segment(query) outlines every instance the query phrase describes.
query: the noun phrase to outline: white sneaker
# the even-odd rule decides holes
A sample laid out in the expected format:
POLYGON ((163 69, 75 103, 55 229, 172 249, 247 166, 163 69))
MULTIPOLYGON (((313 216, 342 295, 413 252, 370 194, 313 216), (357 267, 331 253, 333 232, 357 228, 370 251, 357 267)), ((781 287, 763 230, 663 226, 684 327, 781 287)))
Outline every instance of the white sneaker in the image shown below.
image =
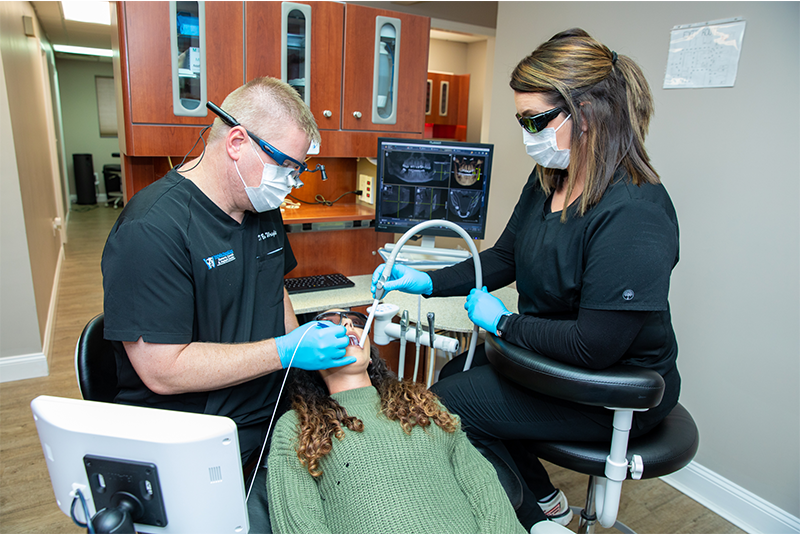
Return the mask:
POLYGON ((572 531, 558 523, 548 520, 544 520, 533 525, 530 530, 530 534, 572 534, 572 531))
POLYGON ((538 504, 549 520, 557 523, 563 526, 567 526, 573 518, 573 514, 569 507, 566 497, 562 491, 557 489, 555 495, 550 499, 545 502, 539 501, 538 504))

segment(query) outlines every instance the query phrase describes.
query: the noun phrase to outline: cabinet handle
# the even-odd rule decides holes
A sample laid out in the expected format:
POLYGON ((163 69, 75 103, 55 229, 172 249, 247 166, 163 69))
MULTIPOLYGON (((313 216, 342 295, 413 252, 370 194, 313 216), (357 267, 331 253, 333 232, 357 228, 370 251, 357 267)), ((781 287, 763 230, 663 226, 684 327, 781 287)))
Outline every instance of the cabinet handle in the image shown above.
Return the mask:
POLYGON ((325 110, 324 109, 323 114, 326 118, 328 118, 332 117, 332 112, 329 110, 325 110))
POLYGON ((360 119, 362 117, 362 113, 359 111, 355 111, 354 113, 353 111, 353 115, 356 119, 360 119))

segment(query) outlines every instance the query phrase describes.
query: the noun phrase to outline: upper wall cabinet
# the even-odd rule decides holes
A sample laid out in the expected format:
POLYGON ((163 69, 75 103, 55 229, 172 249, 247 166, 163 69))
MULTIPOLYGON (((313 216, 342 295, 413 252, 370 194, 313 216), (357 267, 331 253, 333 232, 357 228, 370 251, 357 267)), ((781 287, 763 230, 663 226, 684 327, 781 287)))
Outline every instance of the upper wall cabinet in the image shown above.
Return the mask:
POLYGON ((347 3, 346 10, 344 57, 342 129, 396 132, 421 132, 424 127, 424 110, 430 26, 429 18, 377 9, 347 3))
POLYGON ((421 137, 424 130, 424 107, 430 24, 429 18, 338 2, 202 2, 192 1, 148 2, 117 2, 118 32, 114 42, 118 48, 124 127, 123 152, 128 156, 182 156, 197 139, 198 126, 210 124, 213 119, 206 110, 207 99, 221 105, 227 95, 246 81, 261 76, 279 77, 291 84, 309 105, 322 132, 321 157, 348 157, 375 156, 378 136, 421 137))
POLYGON ((339 130, 340 124, 342 80, 342 51, 345 4, 331 2, 250 2, 245 5, 246 49, 246 80, 262 76, 279 77, 295 87, 309 106, 321 129, 339 130))
POLYGON ((375 156, 377 136, 383 134, 419 138, 424 130, 424 107, 430 23, 428 18, 350 4, 331 2, 248 2, 245 7, 246 80, 265 75, 280 77, 295 87, 310 106, 323 137, 320 156, 375 156))
POLYGON ((177 155, 189 149, 185 142, 197 136, 197 130, 153 130, 158 127, 209 124, 211 120, 205 106, 206 99, 220 103, 228 93, 242 84, 244 79, 242 22, 243 2, 215 2, 173 1, 169 2, 117 2, 119 29, 119 45, 127 153, 131 155, 177 155))

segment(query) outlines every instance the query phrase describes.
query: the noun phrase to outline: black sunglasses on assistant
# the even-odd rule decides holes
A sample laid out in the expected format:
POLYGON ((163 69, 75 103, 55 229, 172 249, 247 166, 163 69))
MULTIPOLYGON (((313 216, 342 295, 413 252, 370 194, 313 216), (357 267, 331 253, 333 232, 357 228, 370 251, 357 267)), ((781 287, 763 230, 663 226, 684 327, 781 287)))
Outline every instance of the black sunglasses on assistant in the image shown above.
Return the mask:
POLYGON ((337 325, 341 325, 344 318, 349 319, 354 327, 363 329, 368 319, 366 315, 362 313, 354 311, 331 311, 329 312, 324 312, 318 315, 313 319, 316 321, 329 321, 337 325))
MULTIPOLYGON (((307 166, 303 163, 298 161, 283 153, 245 128, 246 131, 250 138, 254 140, 264 152, 280 166, 285 167, 293 167, 294 171, 291 175, 294 179, 302 173, 308 171, 307 166)), ((208 101, 206 107, 214 113, 227 125, 231 127, 242 126, 239 122, 212 102, 208 101)))
POLYGON ((554 119, 563 111, 559 106, 545 112, 528 117, 524 117, 517 113, 516 117, 520 125, 528 132, 534 134, 542 131, 554 119))

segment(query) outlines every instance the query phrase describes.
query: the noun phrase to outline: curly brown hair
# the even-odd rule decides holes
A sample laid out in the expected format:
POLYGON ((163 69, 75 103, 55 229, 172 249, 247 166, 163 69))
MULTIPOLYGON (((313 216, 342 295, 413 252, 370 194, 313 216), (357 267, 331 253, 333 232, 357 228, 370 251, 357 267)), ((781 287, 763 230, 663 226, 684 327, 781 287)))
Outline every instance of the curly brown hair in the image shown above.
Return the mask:
MULTIPOLYGON (((364 424, 359 418, 348 415, 347 410, 330 396, 326 385, 318 372, 296 369, 294 373, 292 387, 292 409, 296 412, 299 422, 298 427, 299 443, 297 449, 298 458, 312 476, 319 477, 323 474, 319 461, 332 450, 332 437, 342 440, 345 435, 343 427, 356 432, 363 432, 364 424)), ((459 426, 458 419, 445 410, 439 402, 439 398, 422 384, 406 380, 400 381, 379 356, 376 348, 371 346, 371 362, 367 369, 371 383, 377 389, 381 399, 380 412, 390 420, 398 421, 404 432, 410 434, 414 426, 427 427, 433 422, 446 432, 455 432, 459 426)))

